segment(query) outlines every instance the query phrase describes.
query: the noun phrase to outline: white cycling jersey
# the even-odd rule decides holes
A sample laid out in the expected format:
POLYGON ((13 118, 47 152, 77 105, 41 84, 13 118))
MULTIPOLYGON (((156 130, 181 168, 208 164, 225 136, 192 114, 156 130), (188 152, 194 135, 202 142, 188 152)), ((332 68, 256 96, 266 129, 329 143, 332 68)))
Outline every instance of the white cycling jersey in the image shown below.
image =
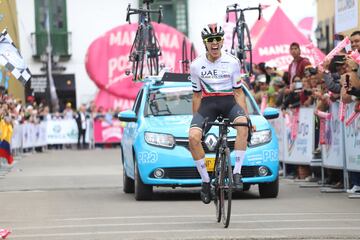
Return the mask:
POLYGON ((237 58, 230 54, 222 51, 221 57, 214 62, 212 62, 207 59, 205 54, 200 56, 191 63, 190 70, 193 91, 198 92, 202 91, 202 94, 204 97, 209 96, 220 96, 233 95, 233 89, 236 89, 242 87, 242 82, 240 70, 240 62, 237 58))

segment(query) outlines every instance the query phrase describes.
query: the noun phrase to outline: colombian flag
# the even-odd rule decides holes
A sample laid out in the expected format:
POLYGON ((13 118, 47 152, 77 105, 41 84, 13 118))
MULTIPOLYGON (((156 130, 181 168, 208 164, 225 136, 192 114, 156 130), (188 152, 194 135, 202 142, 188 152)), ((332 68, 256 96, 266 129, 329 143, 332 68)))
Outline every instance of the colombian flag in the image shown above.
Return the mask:
POLYGON ((11 154, 11 151, 10 144, 13 132, 13 129, 11 124, 4 121, 4 119, 1 119, 0 122, 0 157, 8 159, 7 160, 8 164, 12 164, 13 162, 13 158, 11 154))

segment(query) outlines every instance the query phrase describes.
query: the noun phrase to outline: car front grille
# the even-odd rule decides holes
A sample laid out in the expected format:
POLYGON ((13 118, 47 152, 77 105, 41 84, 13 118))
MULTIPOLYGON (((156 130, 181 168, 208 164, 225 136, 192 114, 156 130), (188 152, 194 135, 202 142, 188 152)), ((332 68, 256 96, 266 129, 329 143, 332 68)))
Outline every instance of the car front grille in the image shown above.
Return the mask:
MULTIPOLYGON (((189 143, 188 138, 176 138, 176 145, 178 146, 182 146, 189 150, 189 143)), ((228 139, 228 146, 230 150, 233 150, 234 148, 235 142, 235 138, 233 139, 228 139)), ((202 141, 202 145, 205 152, 206 153, 215 153, 216 149, 212 151, 209 149, 205 143, 205 142, 202 141)))
MULTIPOLYGON (((164 176, 163 179, 199 179, 200 177, 199 173, 195 167, 180 167, 178 168, 163 168, 164 172, 164 176)), ((242 176, 246 178, 247 177, 258 177, 258 170, 259 166, 243 166, 241 172, 242 176)), ((154 178, 153 172, 150 177, 154 178)), ((271 175, 270 170, 268 175, 271 175)))

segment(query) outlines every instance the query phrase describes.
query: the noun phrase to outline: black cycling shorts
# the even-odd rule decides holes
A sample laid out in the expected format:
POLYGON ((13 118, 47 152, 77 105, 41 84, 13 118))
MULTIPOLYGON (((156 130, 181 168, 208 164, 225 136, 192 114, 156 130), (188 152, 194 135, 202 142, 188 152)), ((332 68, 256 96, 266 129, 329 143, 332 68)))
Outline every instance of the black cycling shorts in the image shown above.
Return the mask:
MULTIPOLYGON (((235 122, 233 121, 240 116, 245 116, 244 110, 237 104, 233 95, 227 96, 215 96, 205 97, 201 99, 201 103, 197 113, 193 117, 190 128, 198 128, 202 129, 204 121, 205 121, 206 117, 210 123, 216 120, 218 116, 222 115, 224 118, 228 118, 231 122, 235 122)), ((209 126, 205 129, 205 133, 208 132, 211 126, 209 126)))

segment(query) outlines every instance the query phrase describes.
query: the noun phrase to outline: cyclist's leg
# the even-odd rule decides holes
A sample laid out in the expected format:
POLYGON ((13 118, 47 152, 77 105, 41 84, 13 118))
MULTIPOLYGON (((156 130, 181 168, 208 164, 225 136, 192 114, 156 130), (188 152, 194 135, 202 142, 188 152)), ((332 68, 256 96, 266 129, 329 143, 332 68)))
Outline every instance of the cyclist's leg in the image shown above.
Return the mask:
MULTIPOLYGON (((235 157, 235 165, 233 170, 234 178, 234 183, 237 188, 242 188, 241 175, 241 170, 245 156, 245 152, 247 147, 248 131, 248 127, 241 126, 237 126, 239 127, 236 127, 237 133, 234 149, 235 157)), ((235 103, 230 111, 229 117, 230 121, 234 122, 235 123, 248 123, 248 119, 245 115, 244 111, 235 101, 235 103)))
MULTIPOLYGON (((189 147, 197 168, 202 180, 202 184, 201 197, 202 201, 207 204, 211 202, 210 182, 210 178, 205 165, 205 153, 201 143, 202 137, 202 127, 206 117, 211 121, 215 120, 214 118, 214 114, 211 114, 212 111, 209 111, 209 106, 211 110, 211 103, 207 104, 203 102, 206 102, 206 100, 201 103, 198 113, 195 114, 192 120, 189 132, 189 147)), ((206 129, 204 131, 206 132, 210 129, 206 129)))

